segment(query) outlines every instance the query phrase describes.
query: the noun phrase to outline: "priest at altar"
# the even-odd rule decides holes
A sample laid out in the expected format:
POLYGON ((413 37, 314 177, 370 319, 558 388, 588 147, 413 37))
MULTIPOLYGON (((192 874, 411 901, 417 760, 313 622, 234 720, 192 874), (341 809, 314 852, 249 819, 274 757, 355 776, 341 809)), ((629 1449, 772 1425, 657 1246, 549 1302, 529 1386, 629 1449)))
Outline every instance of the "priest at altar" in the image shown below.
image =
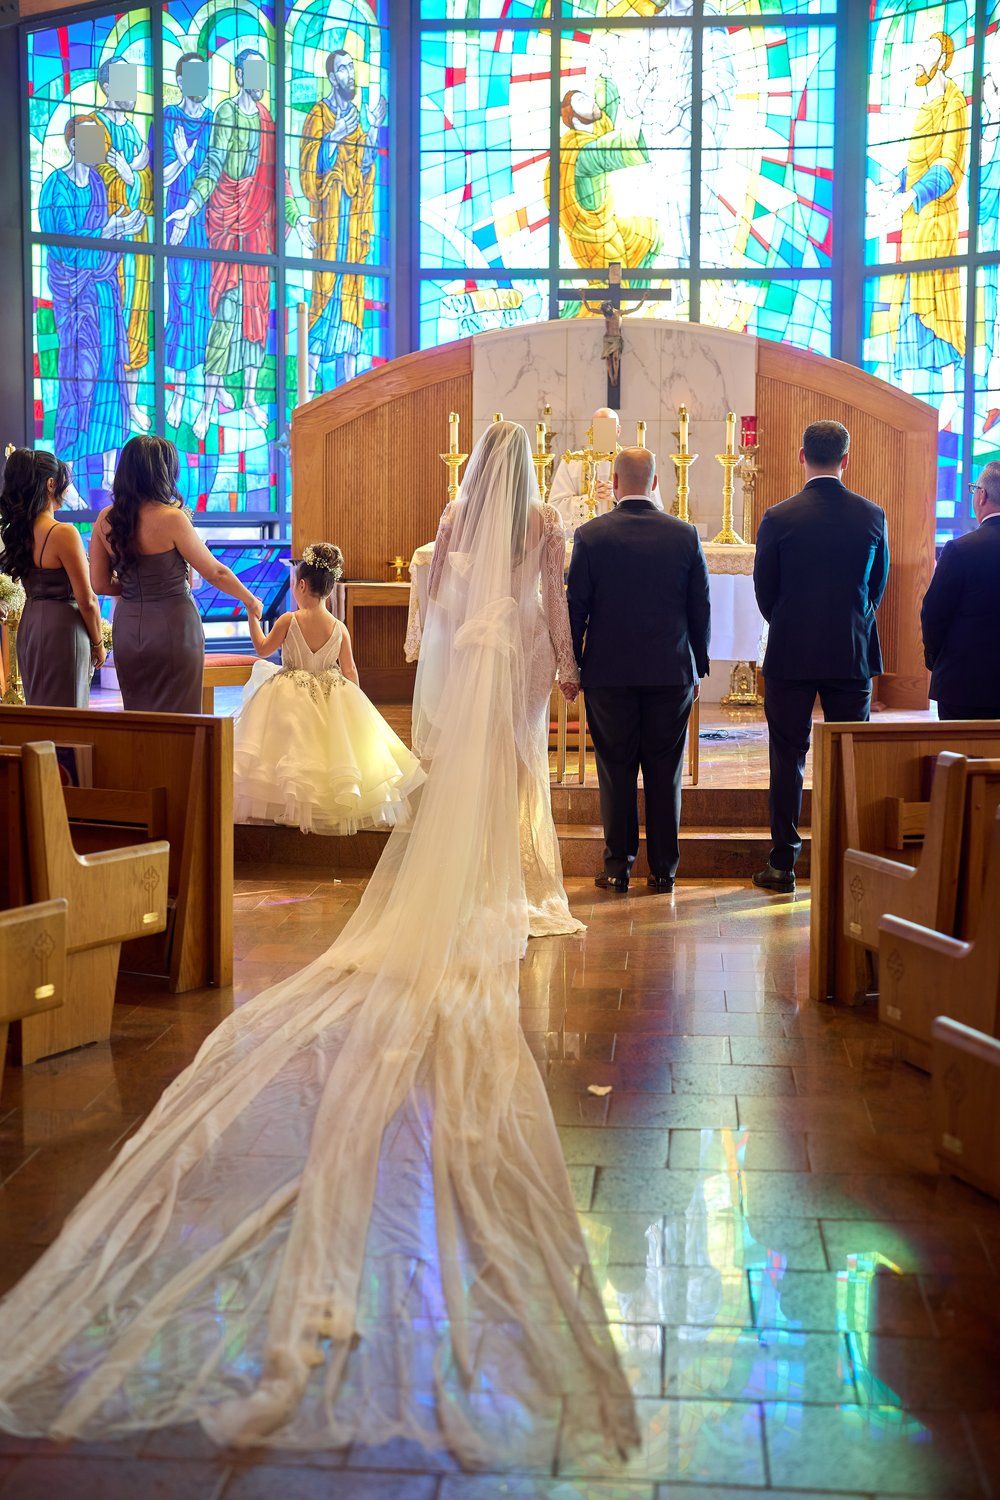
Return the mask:
MULTIPOLYGON (((568 537, 582 524, 592 517, 587 489, 584 459, 564 456, 555 472, 547 499, 558 511, 568 537)), ((612 460, 602 459, 595 462, 596 478, 594 493, 597 514, 604 514, 612 509, 614 501, 612 485, 612 460)), ((610 419, 615 423, 616 439, 620 437, 620 418, 611 407, 600 407, 593 414, 593 420, 610 419)), ((653 502, 663 509, 658 482, 652 492, 653 502)))

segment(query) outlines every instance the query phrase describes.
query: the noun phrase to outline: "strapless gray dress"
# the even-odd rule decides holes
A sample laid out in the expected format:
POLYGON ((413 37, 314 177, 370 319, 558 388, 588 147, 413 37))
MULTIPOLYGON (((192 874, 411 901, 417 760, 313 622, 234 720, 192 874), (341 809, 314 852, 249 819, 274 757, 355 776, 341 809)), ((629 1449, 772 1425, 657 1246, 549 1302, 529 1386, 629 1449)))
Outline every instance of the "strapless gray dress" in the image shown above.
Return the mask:
POLYGON ((88 706, 92 667, 89 635, 76 603, 67 573, 61 566, 49 568, 33 566, 23 580, 26 599, 17 636, 18 662, 27 704, 33 706, 70 707, 84 708, 88 706))
POLYGON ((113 618, 113 653, 125 709, 135 711, 201 713, 205 644, 201 620, 191 594, 188 566, 176 548, 164 553, 139 556, 119 573, 122 592, 116 603, 113 618))

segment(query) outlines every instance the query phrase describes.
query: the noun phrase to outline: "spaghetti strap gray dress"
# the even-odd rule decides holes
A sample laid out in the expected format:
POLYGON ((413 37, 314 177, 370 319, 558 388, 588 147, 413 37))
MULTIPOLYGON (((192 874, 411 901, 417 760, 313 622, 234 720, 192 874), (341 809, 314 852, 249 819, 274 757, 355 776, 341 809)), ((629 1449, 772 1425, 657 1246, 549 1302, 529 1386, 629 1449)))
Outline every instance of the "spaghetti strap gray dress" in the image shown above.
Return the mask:
POLYGON ((38 563, 31 568, 23 579, 26 600, 17 637, 18 662, 27 705, 35 706, 84 708, 88 706, 92 666, 89 634, 78 608, 67 573, 61 565, 45 568, 42 564, 52 528, 43 543, 38 563))
POLYGON ((122 591, 113 614, 113 653, 125 710, 201 714, 205 643, 202 623, 190 589, 188 565, 175 548, 163 553, 140 555, 118 572, 122 591))

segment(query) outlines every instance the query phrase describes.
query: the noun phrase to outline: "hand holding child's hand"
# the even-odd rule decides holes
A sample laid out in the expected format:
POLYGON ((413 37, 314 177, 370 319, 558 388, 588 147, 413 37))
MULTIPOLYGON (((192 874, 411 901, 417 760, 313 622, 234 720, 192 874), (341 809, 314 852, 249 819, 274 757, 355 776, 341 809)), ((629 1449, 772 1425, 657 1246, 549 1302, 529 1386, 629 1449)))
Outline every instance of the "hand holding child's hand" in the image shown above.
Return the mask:
POLYGON ((261 600, 252 595, 247 604, 248 615, 252 616, 258 620, 261 620, 263 615, 263 608, 261 600))

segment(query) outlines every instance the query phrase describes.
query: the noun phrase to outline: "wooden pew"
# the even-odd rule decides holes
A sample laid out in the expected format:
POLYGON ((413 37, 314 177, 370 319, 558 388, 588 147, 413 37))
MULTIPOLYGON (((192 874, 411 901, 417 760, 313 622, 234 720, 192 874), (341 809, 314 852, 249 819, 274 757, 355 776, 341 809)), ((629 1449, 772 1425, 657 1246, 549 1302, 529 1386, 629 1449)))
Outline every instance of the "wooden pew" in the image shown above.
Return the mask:
POLYGON ((20 1024, 21 1062, 27 1062, 107 1038, 110 1032, 121 942, 144 933, 162 931, 166 923, 168 847, 163 841, 79 857, 72 845, 54 746, 50 743, 27 743, 21 749, 25 821, 27 826, 32 897, 43 902, 63 897, 67 903, 67 948, 66 1003, 58 1009, 23 1019, 20 1024))
MULTIPOLYGON (((909 805, 928 799, 926 763, 946 749, 976 760, 1000 756, 1000 723, 987 721, 945 722, 929 719, 887 720, 877 717, 869 724, 817 724, 814 737, 814 769, 811 826, 812 838, 810 964, 810 993, 813 1000, 852 1003, 863 982, 864 951, 846 932, 843 869, 844 854, 849 847, 900 861, 901 851, 887 841, 886 799, 901 798, 909 805), (845 739, 851 742, 845 755, 845 739)), ((907 843, 902 859, 916 861, 919 847, 907 843)))
POLYGON ((992 1037, 1000 1034, 1000 865, 1000 814, 994 817, 987 874, 974 941, 964 941, 895 916, 884 917, 879 928, 879 1020, 908 1039, 907 1059, 929 1070, 932 1027, 936 1017, 943 1015, 992 1037))
MULTIPOLYGON (((844 855, 842 900, 846 935, 870 950, 878 950, 880 921, 888 912, 941 933, 953 930, 966 788, 966 757, 946 750, 938 757, 923 844, 916 866, 850 847, 844 855)), ((845 736, 844 755, 851 757, 851 741, 845 736)))
POLYGON ((947 1017, 938 1017, 932 1025, 932 1114, 933 1140, 941 1169, 1000 1199, 1000 1042, 947 1017))
POLYGON ((60 898, 0 912, 0 1099, 10 1023, 24 1020, 62 1006, 67 998, 67 901, 60 898))
POLYGON ((959 893, 957 931, 970 938, 978 929, 991 851, 993 826, 1000 804, 1000 758, 969 760, 967 770, 966 814, 964 825, 962 864, 964 873, 959 893))
POLYGON ((66 789, 74 839, 80 852, 163 837, 169 841, 168 920, 165 936, 125 945, 121 958, 124 970, 165 976, 173 992, 232 983, 233 841, 232 798, 233 725, 230 718, 26 707, 0 710, 0 746, 47 738, 57 743, 82 743, 92 746, 94 788, 66 789))

